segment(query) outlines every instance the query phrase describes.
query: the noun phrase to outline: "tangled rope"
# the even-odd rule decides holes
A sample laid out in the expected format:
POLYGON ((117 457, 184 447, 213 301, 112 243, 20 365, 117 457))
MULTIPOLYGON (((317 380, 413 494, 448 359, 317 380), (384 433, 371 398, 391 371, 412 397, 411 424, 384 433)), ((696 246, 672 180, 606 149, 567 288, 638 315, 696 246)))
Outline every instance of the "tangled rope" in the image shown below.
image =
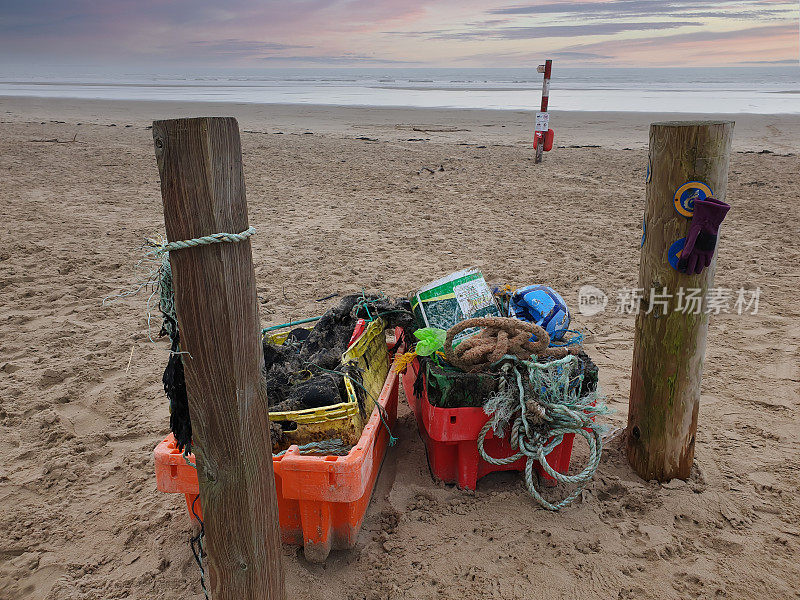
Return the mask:
POLYGON ((579 396, 584 374, 578 372, 578 357, 571 355, 545 363, 526 361, 508 354, 500 368, 504 376, 498 392, 488 399, 484 409, 490 418, 478 436, 478 450, 483 459, 494 465, 507 465, 526 457, 525 482, 530 494, 545 509, 555 511, 562 509, 573 502, 592 478, 599 464, 602 452, 602 434, 604 428, 594 422, 594 417, 607 412, 605 405, 598 402, 595 393, 579 396), (566 434, 581 435, 589 444, 589 457, 583 470, 575 475, 561 474, 547 463, 547 455, 560 444, 566 434), (545 472, 559 482, 578 486, 565 498, 555 504, 545 500, 537 489, 534 478, 534 468, 537 461, 545 472), (484 448, 485 437, 491 429, 501 438, 510 423, 510 445, 518 451, 507 458, 496 458, 489 455, 484 448))
POLYGON ((498 362, 505 356, 510 355, 523 360, 528 360, 535 356, 539 357, 562 358, 578 350, 564 347, 550 348, 550 337, 546 330, 538 325, 513 318, 497 317, 470 318, 457 324, 448 330, 444 348, 446 360, 452 365, 465 371, 474 373, 488 370, 491 365, 498 362), (454 348, 453 341, 457 334, 467 329, 476 327, 483 328, 482 332, 463 341, 454 348), (536 341, 531 341, 532 336, 536 336, 536 341))

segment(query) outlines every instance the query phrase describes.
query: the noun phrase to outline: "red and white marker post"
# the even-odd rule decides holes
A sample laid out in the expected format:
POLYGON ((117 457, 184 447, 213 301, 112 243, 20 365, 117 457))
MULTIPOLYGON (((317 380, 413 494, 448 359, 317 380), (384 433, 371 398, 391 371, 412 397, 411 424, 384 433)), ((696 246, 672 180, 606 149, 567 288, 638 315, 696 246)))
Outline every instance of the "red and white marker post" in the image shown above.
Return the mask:
POLYGON ((541 111, 536 113, 535 136, 534 143, 536 151, 535 156, 535 163, 542 163, 542 156, 545 149, 545 141, 547 141, 549 146, 546 150, 551 150, 553 135, 550 131, 549 126, 549 118, 548 107, 552 59, 547 59, 544 65, 539 65, 537 71, 544 74, 543 83, 541 105, 541 111))

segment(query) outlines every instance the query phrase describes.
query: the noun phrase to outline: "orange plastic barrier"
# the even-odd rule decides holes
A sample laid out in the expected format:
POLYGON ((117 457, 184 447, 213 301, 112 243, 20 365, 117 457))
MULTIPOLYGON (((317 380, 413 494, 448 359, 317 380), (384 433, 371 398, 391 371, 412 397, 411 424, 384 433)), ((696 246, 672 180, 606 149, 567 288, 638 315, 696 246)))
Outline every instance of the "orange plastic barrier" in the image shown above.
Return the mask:
MULTIPOLYGON (((359 440, 347 456, 313 456, 300 454, 298 446, 292 445, 283 456, 273 457, 281 535, 284 543, 303 545, 306 558, 313 562, 321 562, 326 559, 331 549, 348 549, 354 546, 388 445, 389 433, 376 406, 359 440)), ((191 517, 193 503, 199 492, 196 470, 186 463, 171 434, 154 449, 157 487, 161 492, 185 493, 187 508, 191 517)), ((398 376, 391 367, 378 401, 383 406, 389 429, 396 423, 399 382, 398 376)), ((194 511, 202 518, 200 503, 199 498, 194 504, 194 511)), ((194 456, 189 454, 189 460, 194 461, 194 456)))

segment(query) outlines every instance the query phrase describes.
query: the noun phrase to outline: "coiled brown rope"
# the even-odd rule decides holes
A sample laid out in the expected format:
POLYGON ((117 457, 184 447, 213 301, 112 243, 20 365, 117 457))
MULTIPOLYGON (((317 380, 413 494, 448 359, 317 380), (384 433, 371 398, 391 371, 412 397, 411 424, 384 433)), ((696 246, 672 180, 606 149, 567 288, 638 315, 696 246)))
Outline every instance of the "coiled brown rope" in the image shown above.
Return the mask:
POLYGON ((524 360, 530 360, 532 356, 543 357, 562 358, 569 354, 576 354, 580 348, 549 347, 550 337, 546 330, 538 325, 513 318, 497 317, 470 318, 457 324, 448 330, 444 348, 446 360, 452 365, 465 371, 475 373, 489 370, 489 366, 501 359, 506 355, 512 355, 524 360), (482 332, 463 341, 454 348, 452 344, 455 336, 466 329, 474 327, 484 328, 482 332), (536 336, 536 341, 531 341, 532 336, 536 336))

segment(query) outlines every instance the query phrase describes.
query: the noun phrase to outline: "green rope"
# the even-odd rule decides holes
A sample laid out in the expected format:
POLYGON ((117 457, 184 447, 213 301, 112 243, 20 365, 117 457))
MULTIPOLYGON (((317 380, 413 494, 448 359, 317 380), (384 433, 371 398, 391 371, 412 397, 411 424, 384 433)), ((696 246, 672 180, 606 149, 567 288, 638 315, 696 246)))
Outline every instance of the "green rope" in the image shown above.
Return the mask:
POLYGON ((303 319, 266 327, 261 330, 262 336, 268 332, 293 326, 303 324, 314 322, 320 320, 323 316, 317 316, 303 319))
POLYGON ((217 233, 192 239, 169 242, 162 238, 156 240, 150 239, 147 243, 151 248, 145 255, 161 262, 155 274, 155 284, 148 302, 148 331, 150 331, 152 299, 158 294, 158 306, 163 318, 163 328, 173 342, 177 334, 177 319, 175 308, 173 282, 169 252, 200 246, 222 243, 234 243, 243 241, 255 234, 256 230, 252 226, 240 233, 217 233))
POLYGON ((191 467, 197 470, 197 468, 196 464, 191 461, 190 462, 189 456, 188 447, 187 447, 182 454, 182 458, 183 457, 186 464, 191 467))
POLYGON ((199 246, 225 242, 234 243, 244 241, 256 233, 255 227, 250 226, 248 229, 240 233, 217 233, 187 240, 169 242, 165 242, 160 245, 161 252, 167 252, 195 247, 199 246))
POLYGON ((366 292, 364 288, 362 288, 362 293, 358 300, 356 305, 362 308, 366 311, 367 315, 366 323, 371 323, 374 319, 371 314, 369 308, 369 302, 366 296, 366 292))
POLYGON ((513 356, 506 356, 493 366, 500 366, 503 376, 498 393, 488 399, 484 411, 491 417, 479 433, 478 450, 483 459, 493 465, 507 465, 526 457, 525 480, 529 493, 544 509, 557 511, 571 504, 580 494, 597 470, 602 452, 602 434, 605 427, 594 422, 594 417, 608 412, 606 406, 598 401, 595 393, 580 396, 583 373, 573 376, 578 366, 578 358, 572 354, 561 359, 542 363, 521 360, 513 356), (574 476, 557 472, 548 463, 546 457, 568 434, 580 435, 588 442, 589 457, 583 470, 574 476), (577 486, 567 497, 554 504, 545 500, 535 486, 534 467, 537 461, 545 472, 559 482, 577 486), (510 445, 518 451, 507 458, 496 458, 489 455, 484 448, 485 437, 491 429, 499 436, 503 436, 505 428, 510 424, 510 445))
MULTIPOLYGON (((263 335, 269 332, 294 326, 319 321, 323 316, 317 316, 299 320, 291 321, 284 323, 266 327, 261 330, 262 334, 263 335)), ((369 312, 371 320, 375 320, 375 318, 391 314, 408 312, 401 309, 397 309, 377 313, 373 316, 369 312)))
POLYGON ((135 269, 146 269, 146 273, 132 289, 118 294, 109 295, 103 299, 103 304, 138 294, 143 289, 150 291, 147 302, 147 316, 148 336, 151 342, 155 343, 152 334, 155 308, 161 313, 162 328, 173 343, 177 334, 177 318, 175 308, 171 266, 168 252, 200 246, 227 242, 232 243, 244 241, 257 232, 253 226, 238 234, 226 233, 217 233, 188 240, 169 242, 161 236, 157 238, 148 238, 143 246, 146 250, 142 259, 135 265, 135 269))
MULTIPOLYGON (((137 269, 148 267, 147 275, 131 290, 104 298, 103 303, 134 295, 146 288, 150 291, 146 305, 148 337, 155 344, 152 334, 155 308, 161 313, 161 328, 174 344, 178 333, 171 265, 168 252, 218 243, 234 243, 244 241, 257 232, 253 226, 240 233, 217 233, 187 240, 169 242, 161 236, 147 239, 143 247, 148 249, 144 251, 144 256, 136 265, 137 269)), ((173 353, 181 353, 175 349, 173 353)))

